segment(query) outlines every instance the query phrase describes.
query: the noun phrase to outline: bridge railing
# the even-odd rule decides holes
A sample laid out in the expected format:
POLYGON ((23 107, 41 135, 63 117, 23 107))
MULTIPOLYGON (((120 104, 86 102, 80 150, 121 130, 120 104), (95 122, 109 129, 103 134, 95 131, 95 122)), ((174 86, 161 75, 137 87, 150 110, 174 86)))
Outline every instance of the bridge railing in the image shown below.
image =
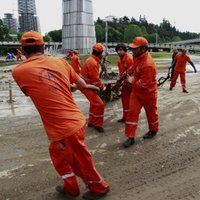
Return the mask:
MULTIPOLYGON (((183 41, 182 40, 182 44, 180 40, 180 42, 164 43, 151 43, 149 44, 149 48, 158 49, 162 49, 170 51, 171 49, 175 47, 178 49, 186 48, 187 50, 192 51, 200 51, 200 45, 196 44, 183 43, 183 41)), ((0 44, 0 48, 19 48, 20 46, 20 42, 13 42, 1 41, 0 44)), ((45 42, 45 47, 47 48, 62 49, 62 42, 45 42)), ((108 43, 108 48, 112 48, 114 49, 116 47, 117 43, 108 43)), ((200 41, 200 39, 196 39, 194 40, 189 40, 192 42, 196 41, 198 44, 200 41)), ((124 44, 127 46, 130 44, 126 43, 124 44)), ((106 44, 104 43, 103 43, 104 45, 106 44)))

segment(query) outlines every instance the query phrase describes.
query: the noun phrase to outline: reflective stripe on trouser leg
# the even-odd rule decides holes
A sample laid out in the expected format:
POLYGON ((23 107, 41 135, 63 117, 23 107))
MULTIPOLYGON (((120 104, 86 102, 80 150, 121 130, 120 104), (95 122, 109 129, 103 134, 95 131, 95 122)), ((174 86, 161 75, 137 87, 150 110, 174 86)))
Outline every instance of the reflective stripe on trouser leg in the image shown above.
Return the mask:
POLYGON ((71 166, 69 163, 68 159, 70 160, 72 156, 69 152, 66 157, 66 152, 65 143, 63 139, 62 141, 60 141, 52 142, 49 147, 49 151, 52 162, 56 170, 60 175, 63 179, 64 183, 64 187, 67 193, 73 196, 79 195, 80 191, 78 184, 77 179, 71 166))
POLYGON ((65 139, 66 147, 68 146, 69 147, 69 151, 71 152, 73 156, 73 160, 70 160, 70 165, 71 165, 73 169, 75 174, 81 178, 91 191, 98 193, 103 193, 108 187, 108 185, 100 175, 96 169, 94 164, 93 159, 84 141, 85 137, 85 126, 76 133, 69 137, 65 139))
POLYGON ((106 192, 104 191, 109 187, 108 184, 103 180, 105 179, 101 179, 97 181, 91 180, 87 182, 87 187, 92 191, 98 194, 102 193, 106 192), (102 184, 103 185, 105 189, 100 192, 101 187, 102 189, 102 184), (94 191, 94 188, 99 188, 99 190, 97 190, 95 189, 94 191))
POLYGON ((66 174, 61 177, 64 179, 65 179, 75 176, 75 174, 73 173, 69 173, 71 174, 66 174))

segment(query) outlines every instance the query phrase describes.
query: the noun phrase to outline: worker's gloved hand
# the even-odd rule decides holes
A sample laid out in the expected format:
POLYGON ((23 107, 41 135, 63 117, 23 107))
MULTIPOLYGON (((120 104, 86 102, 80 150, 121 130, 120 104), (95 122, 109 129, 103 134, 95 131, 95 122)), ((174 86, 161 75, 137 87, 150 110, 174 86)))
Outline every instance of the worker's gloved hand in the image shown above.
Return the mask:
POLYGON ((103 93, 101 92, 105 91, 106 87, 103 85, 100 89, 100 93, 103 93))
POLYGON ((71 84, 70 87, 71 91, 74 92, 78 89, 77 85, 75 84, 71 84))
POLYGON ((127 75, 127 81, 130 83, 132 83, 135 78, 134 76, 127 75))

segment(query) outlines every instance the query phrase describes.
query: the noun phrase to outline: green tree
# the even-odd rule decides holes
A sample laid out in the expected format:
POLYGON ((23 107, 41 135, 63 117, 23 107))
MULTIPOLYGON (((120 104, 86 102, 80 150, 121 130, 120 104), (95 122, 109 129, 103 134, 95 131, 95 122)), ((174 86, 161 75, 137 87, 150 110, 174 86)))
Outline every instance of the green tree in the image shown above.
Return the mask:
POLYGON ((48 34, 52 40, 52 42, 62 42, 62 30, 61 29, 59 30, 55 30, 48 32, 48 34))
POLYGON ((119 31, 118 30, 113 28, 114 27, 108 26, 108 42, 119 42, 123 41, 123 34, 119 31))
POLYGON ((52 39, 49 34, 46 34, 43 38, 45 42, 51 42, 52 40, 52 39))
POLYGON ((136 25, 131 24, 127 26, 124 31, 124 42, 129 43, 131 42, 134 37, 138 36, 142 36, 142 31, 140 27, 136 25))
POLYGON ((9 35, 9 29, 4 25, 2 20, 0 18, 0 41, 6 41, 10 40, 11 37, 9 35))
POLYGON ((148 34, 146 37, 146 39, 147 39, 149 43, 154 43, 158 42, 159 43, 160 42, 160 38, 158 34, 156 33, 150 33, 152 34, 148 34))
POLYGON ((180 36, 173 36, 172 41, 181 41, 181 40, 180 36))
POLYGON ((105 26, 104 28, 101 24, 97 24, 95 27, 96 35, 96 40, 99 42, 104 42, 105 40, 105 26))

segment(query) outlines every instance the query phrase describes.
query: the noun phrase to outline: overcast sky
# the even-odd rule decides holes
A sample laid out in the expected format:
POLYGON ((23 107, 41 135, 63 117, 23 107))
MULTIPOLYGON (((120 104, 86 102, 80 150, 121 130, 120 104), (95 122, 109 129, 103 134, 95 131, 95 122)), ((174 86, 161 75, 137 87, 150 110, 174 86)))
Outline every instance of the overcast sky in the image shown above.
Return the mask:
MULTIPOLYGON (((102 19, 109 15, 116 16, 114 17, 119 18, 125 16, 130 18, 133 17, 137 20, 139 20, 139 16, 145 16, 149 23, 160 24, 164 18, 169 21, 171 25, 176 27, 179 31, 183 32, 187 31, 191 32, 200 33, 200 25, 199 21, 200 17, 200 13, 198 3, 199 0, 190 0, 189 2, 181 0, 147 0, 143 1, 129 0, 93 0, 93 6, 94 20, 96 20, 98 16, 102 19)), ((36 4, 37 14, 39 18, 40 22, 41 30, 43 35, 48 32, 52 30, 57 30, 62 28, 62 0, 35 0, 36 4)), ((14 16, 17 17, 17 0, 1 0, 0 11, 0 17, 2 18, 4 13, 14 13, 14 16)))

